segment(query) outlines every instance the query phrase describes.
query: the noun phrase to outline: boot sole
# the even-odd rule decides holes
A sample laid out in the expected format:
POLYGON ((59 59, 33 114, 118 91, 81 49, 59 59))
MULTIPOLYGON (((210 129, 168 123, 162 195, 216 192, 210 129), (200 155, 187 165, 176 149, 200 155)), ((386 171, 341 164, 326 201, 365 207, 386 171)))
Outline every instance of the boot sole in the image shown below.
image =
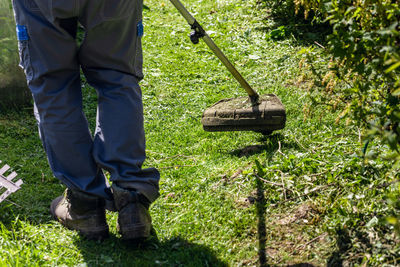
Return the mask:
POLYGON ((134 224, 136 225, 125 226, 122 230, 118 224, 118 228, 119 232, 122 236, 122 240, 143 240, 149 237, 150 237, 151 228, 152 227, 146 224, 134 224))

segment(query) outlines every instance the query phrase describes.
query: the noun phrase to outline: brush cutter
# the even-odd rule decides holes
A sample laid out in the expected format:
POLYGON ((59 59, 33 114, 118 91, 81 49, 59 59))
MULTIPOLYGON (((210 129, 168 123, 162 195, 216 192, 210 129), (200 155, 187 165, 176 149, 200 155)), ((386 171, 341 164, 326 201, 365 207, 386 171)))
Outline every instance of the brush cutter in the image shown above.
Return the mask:
POLYGON ((255 131, 264 134, 269 134, 273 131, 285 128, 286 114, 284 106, 276 95, 270 94, 259 96, 257 93, 242 76, 196 20, 187 10, 179 0, 170 0, 170 1, 190 25, 192 30, 190 37, 193 44, 198 44, 200 37, 204 41, 246 91, 249 97, 244 97, 225 99, 221 100, 204 111, 202 119, 202 124, 205 131, 255 131))

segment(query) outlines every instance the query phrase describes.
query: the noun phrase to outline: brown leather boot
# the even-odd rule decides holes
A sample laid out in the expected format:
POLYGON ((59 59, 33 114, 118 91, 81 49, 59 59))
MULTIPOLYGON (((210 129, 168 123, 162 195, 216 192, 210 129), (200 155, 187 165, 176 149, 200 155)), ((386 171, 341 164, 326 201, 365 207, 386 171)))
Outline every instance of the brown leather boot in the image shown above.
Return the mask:
POLYGON ((114 196, 115 205, 119 213, 118 218, 118 222, 117 227, 122 236, 122 239, 127 240, 139 240, 144 239, 150 236, 150 232, 152 227, 151 221, 151 217, 149 213, 149 209, 150 203, 147 198, 137 192, 122 188, 114 184, 113 184, 111 188, 114 196))
POLYGON ((76 230, 82 235, 91 240, 102 240, 108 237, 109 233, 109 229, 106 221, 104 204, 105 204, 103 199, 80 192, 75 190, 67 189, 62 196, 60 196, 53 200, 51 204, 50 211, 54 218, 67 228, 72 230, 76 230))

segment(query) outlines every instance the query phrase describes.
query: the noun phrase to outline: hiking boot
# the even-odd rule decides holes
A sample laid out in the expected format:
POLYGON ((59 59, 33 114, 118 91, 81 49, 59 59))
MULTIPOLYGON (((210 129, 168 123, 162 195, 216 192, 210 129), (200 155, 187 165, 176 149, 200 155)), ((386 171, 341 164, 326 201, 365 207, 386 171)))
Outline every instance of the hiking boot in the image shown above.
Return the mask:
POLYGON ((115 205, 119 213, 118 217, 118 221, 117 228, 121 235, 123 240, 138 240, 145 239, 150 236, 150 232, 152 227, 151 218, 149 212, 150 201, 145 197, 143 195, 131 190, 121 188, 114 184, 113 184, 111 188, 114 196, 115 205))
POLYGON ((69 189, 66 190, 63 195, 58 197, 52 201, 50 211, 54 218, 60 222, 64 226, 69 229, 78 231, 82 235, 91 240, 102 240, 108 237, 109 231, 105 215, 104 200, 100 198, 81 192, 69 189))

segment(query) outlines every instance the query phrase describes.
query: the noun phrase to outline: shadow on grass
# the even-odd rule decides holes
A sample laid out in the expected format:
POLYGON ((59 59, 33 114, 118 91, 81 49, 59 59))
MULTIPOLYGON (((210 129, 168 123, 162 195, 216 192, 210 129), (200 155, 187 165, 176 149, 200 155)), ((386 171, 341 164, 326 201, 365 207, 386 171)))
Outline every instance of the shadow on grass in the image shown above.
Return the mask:
POLYGON ((266 245, 266 225, 265 221, 266 211, 266 206, 265 208, 266 203, 264 191, 264 186, 262 181, 257 177, 256 178, 257 196, 256 203, 256 207, 258 223, 257 225, 258 233, 258 249, 259 265, 262 267, 270 266, 267 262, 266 245))
MULTIPOLYGON (((358 227, 347 228, 343 227, 338 227, 336 230, 336 244, 337 246, 335 251, 333 251, 331 255, 327 261, 327 266, 345 266, 362 264, 365 259, 364 257, 365 253, 380 253, 381 248, 385 247, 385 245, 391 246, 384 243, 391 241, 379 237, 378 233, 375 237, 377 242, 371 242, 368 232, 358 229, 358 227), (377 245, 378 242, 381 245, 377 245)), ((371 217, 361 217, 360 220, 361 221, 369 220, 371 217)), ((398 255, 393 255, 393 259, 398 260, 398 255)), ((366 262, 362 265, 366 266, 369 262, 366 262)), ((383 235, 388 234, 387 233, 380 233, 383 235)), ((388 233, 392 230, 387 229, 388 233)), ((380 232, 378 231, 376 233, 380 232)))
MULTIPOLYGON (((271 266, 272 263, 268 261, 267 249, 266 245, 267 241, 266 213, 267 201, 264 188, 265 183, 261 180, 259 176, 255 176, 256 191, 257 191, 256 199, 255 206, 256 204, 257 224, 258 246, 258 266, 263 267, 271 266)), ((276 144, 280 137, 283 137, 280 135, 276 135, 271 138, 273 142, 269 142, 270 146, 265 145, 265 149, 269 152, 267 156, 272 157, 273 153, 280 148, 276 144)), ((307 263, 297 263, 295 264, 282 265, 282 266, 301 267, 313 267, 314 265, 307 263)), ((259 175, 263 176, 262 170, 259 175)))
POLYGON ((265 151, 268 157, 272 157, 274 153, 283 147, 288 148, 300 149, 297 143, 287 142, 284 141, 284 136, 279 133, 266 136, 261 136, 258 141, 262 143, 261 145, 252 145, 241 148, 236 149, 230 152, 230 154, 239 157, 247 157, 263 153, 265 151))
MULTIPOLYGON (((255 205, 256 205, 257 223, 258 245, 258 266, 263 267, 276 266, 299 267, 314 267, 315 265, 306 262, 292 263, 283 263, 281 258, 278 262, 273 262, 273 258, 268 258, 267 252, 268 250, 266 245, 267 241, 266 211, 266 207, 268 204, 268 198, 267 200, 264 188, 265 183, 258 177, 260 176, 255 176, 255 182, 256 186, 257 194, 255 205)), ((271 236, 271 234, 268 235, 271 236)))
POLYGON ((314 265, 309 263, 304 262, 291 264, 275 263, 268 261, 267 249, 266 245, 267 239, 266 214, 266 210, 267 200, 265 197, 264 188, 264 182, 262 181, 256 175, 256 185, 257 193, 256 204, 257 222, 258 244, 258 266, 263 267, 276 266, 299 267, 314 267, 314 265))
POLYGON ((328 260, 327 262, 327 266, 343 266, 343 255, 346 255, 347 251, 352 247, 352 242, 349 234, 347 230, 345 229, 339 229, 336 231, 337 237, 336 235, 337 245, 337 250, 333 252, 331 256, 328 260))
POLYGON ((299 263, 297 264, 292 264, 286 266, 288 267, 315 267, 315 265, 308 263, 299 263))
POLYGON ((319 24, 313 25, 310 23, 305 22, 303 23, 291 23, 287 21, 281 20, 275 20, 273 26, 268 27, 258 28, 258 30, 265 32, 270 34, 276 32, 280 32, 278 37, 270 37, 277 41, 287 39, 294 39, 297 45, 308 46, 317 44, 318 46, 323 47, 326 43, 326 37, 333 32, 329 24, 319 24))
POLYGON ((218 259, 215 252, 203 245, 192 243, 184 239, 179 237, 168 240, 159 241, 156 236, 142 244, 128 243, 119 239, 115 236, 111 236, 110 238, 101 243, 88 240, 78 237, 74 242, 83 255, 86 266, 177 266, 228 266, 228 264, 218 259))
MULTIPOLYGON (((332 33, 332 26, 327 22, 325 22, 320 19, 313 19, 315 14, 311 11, 308 15, 306 20, 305 15, 304 8, 300 8, 296 13, 294 4, 287 4, 291 1, 286 1, 286 5, 283 3, 270 3, 266 11, 267 16, 264 20, 264 26, 258 27, 256 29, 265 33, 272 39, 276 41, 287 39, 293 39, 300 45, 308 46, 316 44, 320 46, 324 45, 326 42, 326 36, 332 33)), ((264 0, 260 2, 266 2, 271 0, 264 0)))
POLYGON ((63 190, 59 185, 56 189, 52 186, 29 186, 25 184, 25 186, 15 193, 15 196, 8 197, 0 206, 0 221, 4 226, 9 227, 15 222, 16 218, 23 220, 35 225, 45 224, 54 220, 50 214, 50 202, 56 197, 62 194, 63 190), (58 194, 54 192, 59 192, 58 194))

